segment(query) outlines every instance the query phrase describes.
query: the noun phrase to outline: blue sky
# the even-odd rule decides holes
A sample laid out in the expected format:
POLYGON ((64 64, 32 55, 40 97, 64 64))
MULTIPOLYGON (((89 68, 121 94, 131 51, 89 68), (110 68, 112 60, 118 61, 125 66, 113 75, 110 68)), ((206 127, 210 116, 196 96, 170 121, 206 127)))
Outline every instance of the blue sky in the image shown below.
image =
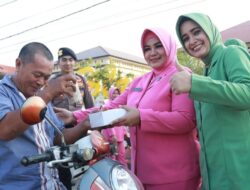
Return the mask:
POLYGON ((175 37, 175 23, 179 15, 188 12, 201 12, 208 14, 221 31, 246 21, 250 20, 249 8, 249 4, 247 0, 228 1, 222 0, 59 0, 0 0, 0 14, 1 18, 0 29, 0 52, 1 64, 15 66, 15 60, 21 47, 27 43, 33 41, 38 41, 47 45, 51 50, 56 58, 57 50, 61 47, 66 46, 71 48, 77 53, 96 46, 102 46, 141 57, 142 57, 140 46, 140 37, 143 30, 147 27, 162 27, 170 31, 175 37))

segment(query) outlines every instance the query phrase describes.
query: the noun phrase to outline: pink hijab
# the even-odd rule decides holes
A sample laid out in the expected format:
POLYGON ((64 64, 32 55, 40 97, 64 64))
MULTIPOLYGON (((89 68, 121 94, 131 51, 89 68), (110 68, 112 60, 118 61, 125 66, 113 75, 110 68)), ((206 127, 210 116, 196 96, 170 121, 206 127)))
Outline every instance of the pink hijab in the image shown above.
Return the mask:
POLYGON ((119 90, 118 91, 120 95, 120 90, 116 87, 110 87, 109 92, 109 100, 112 100, 112 96, 115 90, 119 90))
POLYGON ((168 66, 172 64, 175 64, 177 59, 177 47, 176 42, 172 35, 168 32, 162 29, 158 28, 147 28, 149 29, 145 29, 142 35, 141 40, 141 45, 142 51, 146 40, 150 39, 153 36, 157 36, 161 42, 164 48, 167 55, 167 61, 161 66, 163 67, 153 68, 152 68, 154 73, 156 76, 162 74, 166 71, 168 66))

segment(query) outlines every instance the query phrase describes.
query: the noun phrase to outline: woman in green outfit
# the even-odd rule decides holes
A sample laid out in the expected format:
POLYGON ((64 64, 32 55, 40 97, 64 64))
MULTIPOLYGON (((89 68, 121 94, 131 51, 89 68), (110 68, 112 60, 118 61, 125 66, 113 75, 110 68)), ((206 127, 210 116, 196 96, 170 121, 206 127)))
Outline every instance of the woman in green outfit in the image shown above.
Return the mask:
POLYGON ((201 144, 200 159, 202 179, 202 190, 245 190, 250 189, 250 179, 249 175, 250 169, 250 57, 247 51, 236 46, 224 46, 222 41, 221 34, 207 15, 196 13, 181 15, 178 19, 176 26, 177 35, 182 45, 188 54, 201 60, 205 63, 204 76, 198 75, 184 71, 178 64, 177 68, 181 71, 173 76, 170 81, 173 93, 179 94, 188 92, 190 97, 195 100, 196 117, 200 143, 201 144))

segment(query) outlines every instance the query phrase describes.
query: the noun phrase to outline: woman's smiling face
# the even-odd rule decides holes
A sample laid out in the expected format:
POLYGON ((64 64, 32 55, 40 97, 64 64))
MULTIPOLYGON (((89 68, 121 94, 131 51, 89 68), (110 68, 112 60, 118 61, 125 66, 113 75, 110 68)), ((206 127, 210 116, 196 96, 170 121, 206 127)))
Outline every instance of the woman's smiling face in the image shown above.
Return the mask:
POLYGON ((181 39, 186 50, 191 56, 202 59, 203 58, 205 58, 208 54, 210 50, 210 44, 209 40, 207 36, 200 26, 198 25, 194 22, 190 20, 186 21, 185 21, 181 24, 180 29, 181 39))
POLYGON ((152 68, 156 68, 160 67, 166 62, 167 56, 164 48, 161 42, 158 37, 154 35, 155 36, 152 36, 146 40, 145 39, 145 44, 143 45, 143 49, 144 57, 146 61, 152 68))

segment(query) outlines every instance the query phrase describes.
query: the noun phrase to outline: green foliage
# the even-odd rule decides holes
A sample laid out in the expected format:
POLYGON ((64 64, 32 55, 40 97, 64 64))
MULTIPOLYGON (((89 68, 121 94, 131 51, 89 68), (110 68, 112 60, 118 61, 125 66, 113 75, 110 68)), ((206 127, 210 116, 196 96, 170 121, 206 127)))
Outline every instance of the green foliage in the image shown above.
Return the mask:
POLYGON ((120 88, 120 90, 122 90, 127 86, 129 81, 134 78, 134 74, 128 74, 125 76, 123 76, 122 71, 121 71, 115 67, 117 66, 110 60, 111 63, 107 64, 104 64, 100 62, 94 63, 93 64, 93 60, 89 59, 90 60, 78 62, 77 65, 78 70, 84 67, 90 66, 91 67, 96 71, 92 72, 88 72, 84 73, 84 75, 87 79, 88 82, 97 83, 101 84, 99 89, 94 89, 99 92, 94 94, 95 99, 100 93, 106 98, 107 98, 108 94, 108 89, 112 86, 116 86, 120 88), (124 78, 128 79, 130 80, 124 80, 124 78))
POLYGON ((182 49, 180 51, 179 49, 177 55, 179 63, 182 65, 187 67, 191 69, 194 73, 199 74, 201 75, 203 72, 203 68, 204 64, 199 60, 190 56, 182 49))
POLYGON ((126 77, 134 79, 133 78, 135 77, 134 74, 130 73, 126 74, 126 77))

